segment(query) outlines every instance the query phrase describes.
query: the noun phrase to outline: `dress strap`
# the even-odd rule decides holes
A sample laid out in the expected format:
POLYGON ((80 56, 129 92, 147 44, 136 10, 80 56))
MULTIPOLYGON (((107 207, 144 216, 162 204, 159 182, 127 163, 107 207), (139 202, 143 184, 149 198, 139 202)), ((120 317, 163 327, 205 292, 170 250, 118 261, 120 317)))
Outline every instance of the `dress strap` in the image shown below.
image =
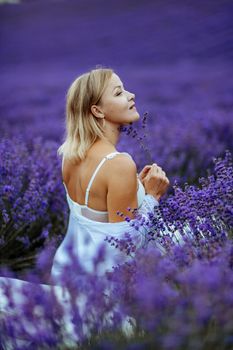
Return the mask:
POLYGON ((117 152, 113 152, 105 156, 98 165, 93 174, 90 180, 86 190, 85 199, 85 204, 87 207, 88 202, 88 199, 90 188, 98 171, 103 164, 107 159, 111 159, 116 155, 121 153, 119 152, 115 151, 117 152))
MULTIPOLYGON (((132 158, 130 154, 126 152, 121 152, 115 151, 105 156, 98 165, 93 174, 88 184, 85 195, 85 204, 87 207, 88 201, 89 193, 91 186, 98 171, 103 164, 107 159, 111 159, 115 157, 115 155, 120 154, 124 154, 132 158)), ((64 162, 64 156, 62 159, 62 170, 63 172, 64 162)), ((66 186, 64 182, 63 183, 65 187, 66 191, 67 192, 68 192, 66 186)))

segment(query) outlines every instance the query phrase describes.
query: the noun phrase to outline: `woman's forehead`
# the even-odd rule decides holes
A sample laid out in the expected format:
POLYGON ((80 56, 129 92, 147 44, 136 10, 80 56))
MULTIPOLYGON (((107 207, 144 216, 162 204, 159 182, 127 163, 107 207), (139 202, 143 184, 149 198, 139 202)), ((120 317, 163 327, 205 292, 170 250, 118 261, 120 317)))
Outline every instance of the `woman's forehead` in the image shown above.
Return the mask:
POLYGON ((108 85, 110 86, 108 87, 114 88, 116 86, 123 85, 123 84, 120 78, 117 74, 113 73, 110 80, 108 85))

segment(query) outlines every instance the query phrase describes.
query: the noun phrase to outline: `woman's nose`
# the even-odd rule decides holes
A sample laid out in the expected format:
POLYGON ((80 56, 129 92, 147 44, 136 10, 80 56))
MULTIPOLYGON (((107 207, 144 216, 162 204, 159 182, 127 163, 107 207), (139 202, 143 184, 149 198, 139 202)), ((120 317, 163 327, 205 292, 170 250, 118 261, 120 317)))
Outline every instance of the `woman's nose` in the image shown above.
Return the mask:
POLYGON ((130 92, 129 91, 130 100, 133 99, 135 99, 135 94, 130 92))

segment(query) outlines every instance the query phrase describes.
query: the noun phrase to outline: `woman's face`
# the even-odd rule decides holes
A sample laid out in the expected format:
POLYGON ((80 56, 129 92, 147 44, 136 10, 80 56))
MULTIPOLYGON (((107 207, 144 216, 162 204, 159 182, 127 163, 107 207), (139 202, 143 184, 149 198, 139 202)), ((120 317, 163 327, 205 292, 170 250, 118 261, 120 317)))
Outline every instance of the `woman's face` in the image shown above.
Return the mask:
POLYGON ((133 122, 140 118, 139 114, 135 106, 135 95, 124 89, 123 84, 117 74, 113 73, 104 92, 100 101, 100 106, 106 120, 113 123, 122 124, 133 122))

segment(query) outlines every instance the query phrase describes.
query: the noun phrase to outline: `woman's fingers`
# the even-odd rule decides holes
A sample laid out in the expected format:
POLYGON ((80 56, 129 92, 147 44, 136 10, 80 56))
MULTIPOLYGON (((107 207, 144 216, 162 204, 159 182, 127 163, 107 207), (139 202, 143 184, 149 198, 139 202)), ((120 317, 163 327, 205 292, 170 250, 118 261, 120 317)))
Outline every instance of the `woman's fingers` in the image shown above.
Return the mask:
POLYGON ((152 195, 157 199, 159 200, 162 195, 164 195, 167 190, 170 183, 167 177, 166 178, 166 174, 161 167, 160 167, 155 163, 151 165, 151 166, 143 180, 143 184, 147 193, 152 195))
POLYGON ((163 182, 168 185, 169 185, 170 182, 162 168, 155 163, 151 164, 153 165, 146 165, 140 173, 139 176, 142 181, 143 181, 146 179, 155 177, 156 179, 161 181, 163 184, 163 182))
POLYGON ((151 167, 151 165, 146 165, 142 170, 141 172, 144 173, 149 171, 151 167))
POLYGON ((146 165, 139 174, 139 176, 142 180, 144 178, 151 168, 151 165, 146 165))
POLYGON ((158 166, 154 163, 155 164, 152 164, 151 168, 147 175, 149 177, 155 177, 160 180, 163 181, 168 184, 170 183, 168 178, 167 178, 166 174, 162 169, 162 168, 158 166))

